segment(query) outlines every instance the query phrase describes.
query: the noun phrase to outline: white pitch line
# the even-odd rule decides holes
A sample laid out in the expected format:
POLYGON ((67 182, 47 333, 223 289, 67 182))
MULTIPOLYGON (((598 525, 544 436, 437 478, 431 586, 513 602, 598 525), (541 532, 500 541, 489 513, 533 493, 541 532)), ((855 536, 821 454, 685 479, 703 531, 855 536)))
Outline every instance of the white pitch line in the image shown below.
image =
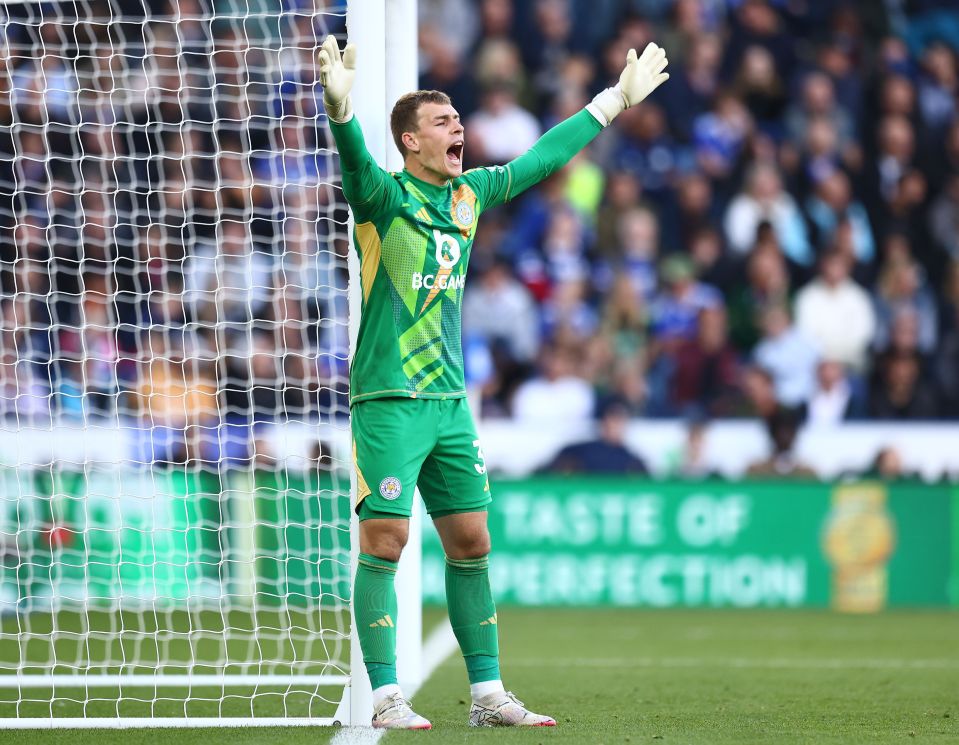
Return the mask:
POLYGON ((508 667, 541 667, 564 668, 570 667, 621 668, 643 667, 648 668, 700 668, 704 667, 762 669, 887 669, 895 670, 910 669, 926 670, 930 669, 959 670, 959 660, 915 659, 807 659, 781 658, 761 659, 741 658, 645 658, 573 658, 533 659, 513 658, 508 661, 508 667))
MULTIPOLYGON (((422 652, 422 675, 420 684, 403 693, 411 699, 433 673, 457 648, 457 642, 447 617, 433 630, 424 642, 422 652)), ((330 741, 330 745, 374 745, 387 733, 383 730, 379 730, 368 727, 341 727, 330 741)))

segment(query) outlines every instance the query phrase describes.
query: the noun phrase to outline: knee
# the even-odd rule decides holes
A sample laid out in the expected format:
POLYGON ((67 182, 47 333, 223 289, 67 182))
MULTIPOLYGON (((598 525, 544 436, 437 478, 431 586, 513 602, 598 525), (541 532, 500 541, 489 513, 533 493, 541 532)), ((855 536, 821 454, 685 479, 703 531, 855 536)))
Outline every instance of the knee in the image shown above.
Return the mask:
POLYGON ((366 529, 366 523, 361 523, 361 552, 392 562, 398 562, 408 539, 408 522, 397 520, 395 525, 385 526, 378 526, 374 529, 366 529))
POLYGON ((460 540, 453 551, 449 553, 449 558, 462 560, 483 558, 489 554, 491 550, 491 543, 489 533, 485 531, 474 535, 467 536, 460 540))
POLYGON ((373 550, 363 553, 368 553, 381 559, 395 563, 399 561, 404 547, 405 547, 405 541, 380 541, 373 550))

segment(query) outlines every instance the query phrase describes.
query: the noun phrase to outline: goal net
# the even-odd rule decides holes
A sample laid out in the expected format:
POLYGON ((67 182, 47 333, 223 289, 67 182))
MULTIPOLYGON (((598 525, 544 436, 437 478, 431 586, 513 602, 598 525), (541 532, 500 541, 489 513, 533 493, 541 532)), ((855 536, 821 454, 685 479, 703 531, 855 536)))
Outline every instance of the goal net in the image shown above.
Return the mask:
POLYGON ((350 512, 348 221, 322 107, 314 54, 328 32, 345 40, 347 3, 316 0, 80 0, 76 2, 0 4, 0 513, 0 727, 331 723, 350 678, 350 512))

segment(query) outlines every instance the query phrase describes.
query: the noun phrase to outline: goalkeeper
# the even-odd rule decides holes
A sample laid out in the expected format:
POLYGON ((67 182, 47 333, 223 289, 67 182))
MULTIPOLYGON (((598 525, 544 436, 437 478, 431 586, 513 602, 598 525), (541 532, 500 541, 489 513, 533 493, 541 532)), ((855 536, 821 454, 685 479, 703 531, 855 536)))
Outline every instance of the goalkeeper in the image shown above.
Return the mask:
POLYGON ((450 99, 439 91, 415 91, 399 98, 389 120, 395 144, 404 158, 404 169, 397 174, 380 169, 366 149, 359 124, 353 116, 350 93, 355 73, 356 48, 349 44, 342 56, 332 35, 324 41, 319 56, 324 102, 340 159, 343 193, 353 212, 363 300, 359 334, 351 369, 350 399, 360 527, 360 554, 353 595, 355 621, 374 696, 374 728, 429 729, 431 723, 414 712, 398 687, 395 660, 397 609, 394 575, 408 536, 414 489, 418 486, 445 549, 448 616, 464 657, 471 686, 470 726, 554 726, 554 719, 530 712, 501 682, 498 655, 497 618, 488 575, 489 536, 486 511, 491 498, 485 463, 466 398, 461 345, 461 309, 471 248, 480 213, 512 199, 562 167, 621 112, 641 101, 668 78, 665 51, 651 43, 640 57, 631 49, 617 85, 598 94, 586 108, 548 131, 530 150, 506 165, 463 171, 464 129, 450 99))

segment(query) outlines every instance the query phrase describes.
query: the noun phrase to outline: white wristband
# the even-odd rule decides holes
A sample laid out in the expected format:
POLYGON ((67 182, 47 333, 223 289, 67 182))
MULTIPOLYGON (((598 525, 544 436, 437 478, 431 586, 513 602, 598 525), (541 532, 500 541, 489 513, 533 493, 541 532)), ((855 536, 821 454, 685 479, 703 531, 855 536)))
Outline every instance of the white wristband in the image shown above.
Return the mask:
POLYGON ((592 101, 586 108, 602 126, 607 126, 627 107, 627 103, 618 85, 606 89, 597 94, 592 101))

